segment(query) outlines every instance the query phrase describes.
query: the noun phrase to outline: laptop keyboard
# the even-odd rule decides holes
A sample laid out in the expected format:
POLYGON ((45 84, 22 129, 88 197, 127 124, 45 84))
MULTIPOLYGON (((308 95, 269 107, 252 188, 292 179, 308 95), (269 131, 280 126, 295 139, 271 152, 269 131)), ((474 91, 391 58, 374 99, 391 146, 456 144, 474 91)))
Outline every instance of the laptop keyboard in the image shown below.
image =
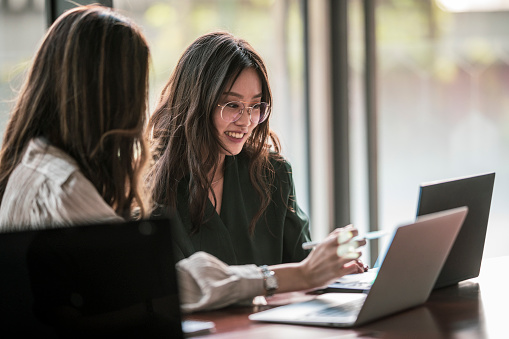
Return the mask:
POLYGON ((364 298, 357 300, 351 301, 346 303, 326 308, 317 312, 313 313, 313 316, 329 317, 340 316, 344 316, 351 315, 358 312, 362 306, 364 302, 364 298))
POLYGON ((372 281, 367 282, 363 281, 355 281, 357 282, 353 282, 341 283, 342 286, 346 287, 362 289, 370 289, 373 283, 372 281))
POLYGON ((328 286, 334 288, 359 289, 360 290, 369 290, 373 284, 373 283, 377 276, 378 272, 378 268, 372 269, 367 272, 359 274, 354 274, 343 277, 339 279, 334 283, 328 286))

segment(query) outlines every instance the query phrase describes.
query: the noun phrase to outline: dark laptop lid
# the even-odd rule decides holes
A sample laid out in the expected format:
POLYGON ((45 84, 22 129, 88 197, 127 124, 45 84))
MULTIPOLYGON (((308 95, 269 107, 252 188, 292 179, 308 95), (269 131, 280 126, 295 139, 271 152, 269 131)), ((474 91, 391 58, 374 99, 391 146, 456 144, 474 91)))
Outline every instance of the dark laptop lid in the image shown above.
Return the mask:
POLYGON ((460 281, 478 276, 482 258, 488 222, 495 176, 495 172, 485 174, 430 183, 421 185, 417 212, 418 216, 463 206, 467 206, 469 211, 467 216, 446 261, 436 282, 435 289, 454 284, 460 281))
POLYGON ((1 331, 21 337, 32 335, 45 338, 62 337, 151 337, 182 338, 181 320, 177 281, 171 236, 170 219, 162 219, 110 224, 96 224, 53 229, 25 231, 0 234, 0 319, 3 324, 1 331))

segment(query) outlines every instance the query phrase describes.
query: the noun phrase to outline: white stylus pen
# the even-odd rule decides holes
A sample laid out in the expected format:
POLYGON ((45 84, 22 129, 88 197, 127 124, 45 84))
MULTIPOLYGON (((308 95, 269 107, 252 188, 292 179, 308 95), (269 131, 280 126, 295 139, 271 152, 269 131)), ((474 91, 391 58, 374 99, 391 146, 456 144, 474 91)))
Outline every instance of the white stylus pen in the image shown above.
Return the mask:
MULTIPOLYGON (((377 239, 390 233, 392 231, 384 230, 381 230, 377 231, 369 232, 363 235, 359 235, 355 237, 352 238, 351 241, 355 241, 364 239, 367 240, 377 239)), ((302 248, 305 249, 310 249, 315 247, 321 243, 323 241, 312 241, 310 242, 306 242, 302 244, 302 248)))

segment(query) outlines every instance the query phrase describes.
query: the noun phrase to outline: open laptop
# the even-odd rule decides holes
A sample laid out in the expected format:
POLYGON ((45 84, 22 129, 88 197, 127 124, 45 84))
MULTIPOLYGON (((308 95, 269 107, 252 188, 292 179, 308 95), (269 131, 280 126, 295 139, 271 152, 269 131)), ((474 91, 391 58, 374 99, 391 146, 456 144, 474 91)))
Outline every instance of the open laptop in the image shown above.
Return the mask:
POLYGON ((424 303, 429 296, 439 273, 454 242, 468 211, 467 206, 419 217, 415 223, 401 226, 396 229, 389 248, 381 265, 377 277, 368 293, 328 293, 320 295, 309 301, 301 302, 275 308, 250 315, 249 318, 254 321, 341 327, 350 327, 360 325, 374 320, 424 303))
POLYGON ((466 177, 424 184, 420 186, 420 196, 417 211, 418 216, 462 206, 467 206, 469 210, 468 214, 435 284, 435 288, 445 287, 479 275, 488 223, 495 177, 495 172, 479 175, 466 177))
POLYGON ((61 228, 0 233, 0 306, 1 332, 20 337, 56 338, 107 337, 150 337, 183 338, 177 280, 173 252, 170 220, 163 219, 111 224, 96 224, 61 228))
MULTIPOLYGON (((420 186, 417 214, 419 216, 462 206, 467 206, 469 210, 468 214, 445 263, 437 279, 434 288, 439 288, 455 284, 461 281, 479 276, 487 228, 494 185, 495 173, 477 175, 427 183, 420 186)), ((378 261, 374 268, 362 275, 351 275, 343 277, 323 290, 323 292, 363 292, 369 290, 373 281, 376 277, 378 261)))

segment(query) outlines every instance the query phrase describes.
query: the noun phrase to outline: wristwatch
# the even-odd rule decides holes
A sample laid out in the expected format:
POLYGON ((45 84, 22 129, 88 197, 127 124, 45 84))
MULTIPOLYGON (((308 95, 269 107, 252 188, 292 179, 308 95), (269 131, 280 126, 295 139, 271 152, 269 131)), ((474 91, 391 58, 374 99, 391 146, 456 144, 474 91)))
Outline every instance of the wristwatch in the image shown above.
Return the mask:
POLYGON ((273 295, 278 288, 278 283, 277 278, 272 270, 269 269, 267 265, 262 265, 264 266, 260 266, 260 268, 264 277, 264 287, 266 291, 266 295, 270 297, 271 296, 273 295))

